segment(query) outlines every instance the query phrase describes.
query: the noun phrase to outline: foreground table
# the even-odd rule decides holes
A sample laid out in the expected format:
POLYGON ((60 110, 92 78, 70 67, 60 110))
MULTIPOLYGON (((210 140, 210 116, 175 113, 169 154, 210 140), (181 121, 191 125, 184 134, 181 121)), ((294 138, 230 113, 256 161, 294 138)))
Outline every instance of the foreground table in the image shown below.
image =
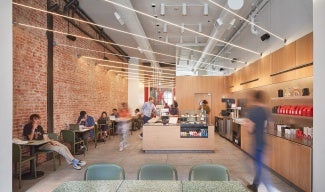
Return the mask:
POLYGON ((90 191, 95 192, 107 191, 122 192, 178 192, 184 191, 189 192, 211 192, 209 191, 218 192, 247 192, 248 190, 238 181, 176 181, 140 180, 97 180, 95 181, 69 181, 62 184, 53 191, 56 192, 86 192, 90 191))
MULTIPOLYGON (((36 148, 40 146, 49 142, 49 140, 32 140, 25 144, 20 144, 22 145, 29 146, 30 151, 30 155, 33 156, 36 152, 36 148)), ((30 165, 30 171, 26 173, 22 174, 22 180, 27 180, 36 179, 34 175, 34 163, 33 161, 35 160, 31 160, 30 165)), ((38 178, 44 175, 44 172, 42 171, 37 171, 37 178, 38 178)))

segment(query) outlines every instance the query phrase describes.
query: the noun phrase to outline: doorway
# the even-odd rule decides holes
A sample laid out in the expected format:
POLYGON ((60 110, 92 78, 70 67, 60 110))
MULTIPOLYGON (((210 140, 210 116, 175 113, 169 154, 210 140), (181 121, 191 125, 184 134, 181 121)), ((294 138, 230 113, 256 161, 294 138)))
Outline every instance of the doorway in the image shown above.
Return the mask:
POLYGON ((200 106, 200 101, 205 100, 207 101, 210 108, 210 114, 208 115, 207 122, 209 124, 211 123, 211 119, 212 109, 213 111, 212 106, 212 94, 210 93, 194 93, 194 101, 193 105, 195 106, 192 108, 198 110, 200 106))

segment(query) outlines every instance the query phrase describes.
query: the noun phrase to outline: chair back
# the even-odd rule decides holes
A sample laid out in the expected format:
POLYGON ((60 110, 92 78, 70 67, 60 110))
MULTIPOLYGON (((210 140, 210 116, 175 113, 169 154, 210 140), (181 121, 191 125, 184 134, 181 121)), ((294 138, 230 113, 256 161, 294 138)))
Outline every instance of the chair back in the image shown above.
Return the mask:
POLYGON ((229 181, 230 179, 229 171, 228 170, 225 166, 216 164, 199 164, 194 166, 190 169, 189 176, 189 180, 212 181, 229 181))
POLYGON ((108 163, 99 163, 97 164, 89 165, 86 169, 84 176, 84 180, 118 180, 125 179, 125 170, 120 166, 116 164, 108 163))
POLYGON ((59 141, 59 135, 55 133, 47 133, 47 134, 49 138, 49 139, 57 141, 59 141))
POLYGON ((177 171, 172 165, 161 163, 156 163, 154 164, 146 164, 141 166, 138 171, 137 178, 139 180, 178 180, 178 176, 177 171))
POLYGON ((22 153, 21 146, 15 143, 14 142, 12 146, 13 146, 12 152, 13 150, 12 157, 12 161, 16 163, 16 162, 20 162, 21 160, 22 153))
POLYGON ((75 141, 75 133, 73 131, 69 130, 61 130, 61 134, 62 138, 65 142, 72 143, 76 142, 75 141))

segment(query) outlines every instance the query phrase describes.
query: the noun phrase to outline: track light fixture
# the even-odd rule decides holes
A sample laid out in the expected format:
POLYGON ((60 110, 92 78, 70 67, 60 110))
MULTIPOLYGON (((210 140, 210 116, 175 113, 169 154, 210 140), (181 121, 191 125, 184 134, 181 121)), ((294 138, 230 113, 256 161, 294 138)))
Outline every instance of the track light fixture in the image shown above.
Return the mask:
POLYGON ((121 17, 118 12, 114 12, 114 15, 116 19, 117 19, 120 24, 120 25, 124 25, 124 21, 121 17))
POLYGON ((208 16, 208 4, 206 3, 204 3, 203 15, 206 16, 208 16))
POLYGON ((182 6, 182 15, 185 16, 187 15, 187 7, 186 3, 183 3, 182 6))
POLYGON ((167 23, 164 23, 163 28, 163 32, 166 33, 167 33, 167 23))
POLYGON ((160 15, 163 16, 165 15, 165 4, 163 3, 161 3, 160 9, 161 7, 160 11, 160 15))

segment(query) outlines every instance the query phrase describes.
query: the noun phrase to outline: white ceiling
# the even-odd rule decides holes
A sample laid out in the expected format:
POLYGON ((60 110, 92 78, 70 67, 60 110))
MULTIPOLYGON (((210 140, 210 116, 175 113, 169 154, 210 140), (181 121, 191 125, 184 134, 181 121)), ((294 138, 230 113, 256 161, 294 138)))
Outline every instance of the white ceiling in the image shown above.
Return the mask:
POLYGON ((284 41, 279 39, 272 35, 269 40, 261 41, 260 36, 268 33, 256 27, 252 28, 247 22, 215 5, 216 3, 248 20, 252 14, 256 24, 283 38, 290 42, 312 31, 312 0, 245 0, 242 8, 238 10, 229 9, 228 0, 115 0, 79 0, 79 6, 97 23, 112 28, 139 35, 137 36, 107 29, 103 29, 116 43, 134 48, 121 47, 129 56, 143 58, 142 62, 160 63, 162 67, 168 66, 176 69, 176 75, 227 75, 244 66, 260 58, 261 54, 265 55, 285 45, 284 41), (241 47, 257 52, 258 54, 216 41, 216 39, 228 42, 241 47), (118 12, 125 25, 121 25, 115 17, 113 12, 118 12), (182 4, 186 2, 186 15, 182 15, 182 4), (208 4, 208 15, 204 15, 204 4, 208 4), (218 17, 223 20, 222 26, 217 23, 218 17), (164 6, 165 14, 161 15, 162 2, 164 6), (166 22, 168 22, 166 30, 163 29, 166 22), (180 28, 184 23, 184 33, 180 28), (137 48, 143 49, 142 54, 137 48), (233 25, 229 24, 235 19, 233 25), (123 8, 128 6, 130 9, 123 8), (147 16, 140 13, 148 14, 147 16))

